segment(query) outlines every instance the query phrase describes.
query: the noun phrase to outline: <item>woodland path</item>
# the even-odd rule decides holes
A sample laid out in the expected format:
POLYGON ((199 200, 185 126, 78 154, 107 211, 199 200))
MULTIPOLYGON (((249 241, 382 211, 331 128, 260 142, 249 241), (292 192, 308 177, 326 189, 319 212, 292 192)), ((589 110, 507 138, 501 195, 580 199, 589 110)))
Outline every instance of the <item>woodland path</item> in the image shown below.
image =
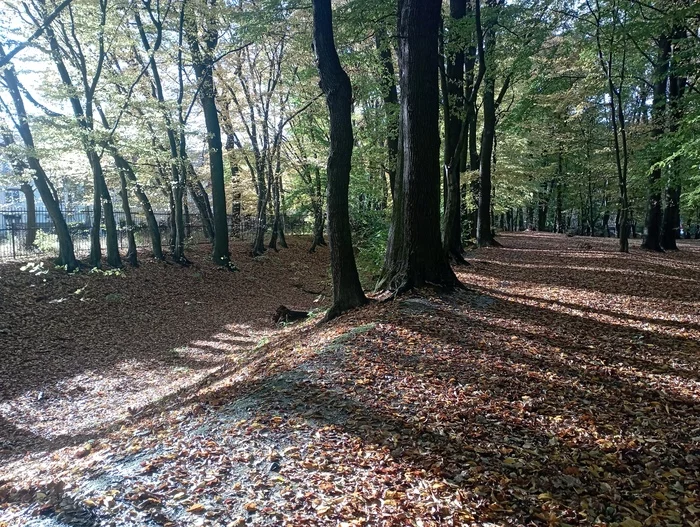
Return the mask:
POLYGON ((25 299, 2 297, 3 310, 13 309, 14 320, 3 313, 0 339, 15 339, 22 348, 2 359, 0 401, 0 526, 129 525, 607 525, 625 527, 699 524, 700 512, 700 244, 682 241, 680 253, 650 254, 633 247, 630 256, 615 252, 615 240, 524 233, 499 236, 504 248, 475 250, 459 276, 471 291, 445 297, 426 293, 372 305, 321 327, 314 321, 275 330, 268 318, 278 304, 310 308, 327 279, 325 252, 308 256, 301 245, 258 261, 235 255, 244 272, 232 275, 202 266, 180 270, 151 263, 124 276, 66 277, 52 272, 34 277, 0 268, 4 296, 6 279, 34 287, 25 299))

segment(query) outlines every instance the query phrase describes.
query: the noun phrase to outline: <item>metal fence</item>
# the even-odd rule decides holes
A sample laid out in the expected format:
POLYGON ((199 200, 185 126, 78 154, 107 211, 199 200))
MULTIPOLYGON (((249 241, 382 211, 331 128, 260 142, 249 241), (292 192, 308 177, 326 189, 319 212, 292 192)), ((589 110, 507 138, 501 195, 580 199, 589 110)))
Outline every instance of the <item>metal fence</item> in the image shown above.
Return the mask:
MULTIPOLYGON (((53 224, 46 210, 36 210, 36 224, 37 228, 32 245, 27 243, 31 234, 27 222, 27 209, 17 209, 0 210, 0 261, 33 257, 52 256, 58 254, 58 243, 53 224)), ((64 210, 63 214, 68 224, 76 255, 81 258, 90 252, 90 233, 92 226, 92 208, 64 210)), ((229 233, 232 239, 252 242, 258 227, 257 217, 247 216, 234 217, 229 214, 228 219, 229 233)), ((144 250, 152 249, 145 215, 141 213, 132 213, 135 239, 138 248, 144 250)), ((207 241, 200 215, 196 213, 189 213, 185 227, 188 243, 202 243, 207 241)), ((312 223, 303 218, 287 216, 284 219, 284 232, 289 235, 305 235, 312 233, 312 223)), ((160 229, 163 248, 167 248, 171 233, 170 213, 165 212, 154 212, 160 229)), ((126 219, 123 211, 114 211, 118 232, 119 249, 126 250, 128 243, 127 236, 126 219)), ((101 246, 105 248, 106 232, 103 223, 100 229, 101 246)), ((267 229, 269 233, 272 221, 268 221, 267 229)))

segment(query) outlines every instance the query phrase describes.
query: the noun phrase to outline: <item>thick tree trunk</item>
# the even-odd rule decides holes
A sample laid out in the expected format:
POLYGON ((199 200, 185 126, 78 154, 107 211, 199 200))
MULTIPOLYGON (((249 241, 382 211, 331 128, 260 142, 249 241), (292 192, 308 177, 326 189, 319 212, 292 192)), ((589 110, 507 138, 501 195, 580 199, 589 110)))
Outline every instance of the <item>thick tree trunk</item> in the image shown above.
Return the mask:
POLYGON ((393 217, 395 222, 401 221, 401 239, 396 238, 397 230, 394 226, 394 239, 389 248, 388 272, 383 281, 386 288, 399 292, 432 284, 450 289, 460 284, 450 266, 440 240, 440 154, 438 121, 439 115, 439 93, 435 75, 438 69, 438 35, 440 20, 440 0, 402 0, 399 23, 400 46, 399 50, 401 114, 403 145, 401 215, 393 217))
MULTIPOLYGON (((662 213, 662 200, 660 184, 662 175, 662 168, 656 164, 662 159, 660 150, 652 162, 653 168, 648 176, 648 192, 646 221, 644 237, 641 247, 648 250, 661 252, 663 249, 661 243, 662 213)), ((665 127, 666 103, 668 79, 668 72, 670 49, 670 40, 663 34, 659 41, 659 54, 654 70, 654 83, 652 117, 652 127, 651 136, 657 139, 663 135, 665 127)))
POLYGON ((353 142, 353 134, 351 118, 352 104, 352 92, 349 78, 341 66, 334 43, 331 4, 331 0, 313 0, 313 37, 314 49, 317 57, 321 88, 326 97, 330 120, 330 149, 327 166, 328 183, 327 188, 327 197, 331 267, 333 286, 333 303, 325 318, 330 319, 345 311, 365 304, 367 301, 360 283, 354 256, 349 218, 348 198, 353 142))

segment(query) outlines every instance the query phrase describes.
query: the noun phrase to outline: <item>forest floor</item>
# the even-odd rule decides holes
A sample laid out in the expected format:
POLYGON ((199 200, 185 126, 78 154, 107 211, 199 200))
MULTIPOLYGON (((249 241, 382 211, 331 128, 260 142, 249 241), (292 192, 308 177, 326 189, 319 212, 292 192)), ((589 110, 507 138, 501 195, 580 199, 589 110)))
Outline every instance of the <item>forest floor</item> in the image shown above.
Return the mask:
POLYGON ((504 247, 474 251, 458 274, 469 290, 451 295, 424 292, 368 306, 321 326, 319 318, 277 329, 269 318, 279 304, 308 309, 325 305, 328 293, 327 249, 308 255, 305 241, 293 240, 293 248, 252 261, 242 245, 233 252, 241 273, 214 270, 195 252, 195 266, 184 268, 152 262, 118 275, 20 271, 16 265, 0 267, 0 526, 315 525, 342 526, 523 525, 700 526, 700 243, 681 242, 681 253, 650 254, 633 247, 630 255, 617 254, 615 240, 524 233, 499 236, 504 247))

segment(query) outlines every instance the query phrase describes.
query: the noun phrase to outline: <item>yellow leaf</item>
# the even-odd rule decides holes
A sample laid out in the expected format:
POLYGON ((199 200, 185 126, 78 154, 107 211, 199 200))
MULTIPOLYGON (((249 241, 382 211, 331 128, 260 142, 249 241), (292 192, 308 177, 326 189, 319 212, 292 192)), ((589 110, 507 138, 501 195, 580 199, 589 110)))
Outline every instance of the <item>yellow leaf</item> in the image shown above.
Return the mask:
POLYGON ((196 513, 204 511, 205 509, 204 505, 200 503, 196 503, 188 508, 186 511, 192 513, 196 513))
POLYGON ((253 512, 257 510, 257 505, 256 503, 251 501, 252 502, 249 502, 244 505, 244 509, 249 512, 253 512))
POLYGON ((642 527, 642 523, 636 520, 630 518, 626 518, 623 522, 619 523, 620 527, 642 527))

